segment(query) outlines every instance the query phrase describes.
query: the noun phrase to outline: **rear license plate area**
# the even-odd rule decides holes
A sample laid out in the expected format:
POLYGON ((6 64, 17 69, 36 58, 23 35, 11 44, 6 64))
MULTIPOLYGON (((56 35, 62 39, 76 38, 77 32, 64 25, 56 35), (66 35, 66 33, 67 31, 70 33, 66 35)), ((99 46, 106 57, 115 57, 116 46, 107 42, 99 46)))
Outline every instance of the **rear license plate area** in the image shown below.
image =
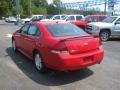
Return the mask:
POLYGON ((86 62, 93 61, 93 56, 87 56, 89 57, 85 57, 84 60, 86 62))

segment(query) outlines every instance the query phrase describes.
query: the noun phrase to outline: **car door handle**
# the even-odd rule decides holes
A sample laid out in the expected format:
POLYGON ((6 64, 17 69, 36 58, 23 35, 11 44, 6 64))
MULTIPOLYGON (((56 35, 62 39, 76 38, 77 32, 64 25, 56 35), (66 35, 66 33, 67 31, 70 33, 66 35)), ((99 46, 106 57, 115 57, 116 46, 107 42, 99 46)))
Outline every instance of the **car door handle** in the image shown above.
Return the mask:
POLYGON ((24 38, 25 40, 29 40, 30 42, 30 39, 28 38, 24 38))

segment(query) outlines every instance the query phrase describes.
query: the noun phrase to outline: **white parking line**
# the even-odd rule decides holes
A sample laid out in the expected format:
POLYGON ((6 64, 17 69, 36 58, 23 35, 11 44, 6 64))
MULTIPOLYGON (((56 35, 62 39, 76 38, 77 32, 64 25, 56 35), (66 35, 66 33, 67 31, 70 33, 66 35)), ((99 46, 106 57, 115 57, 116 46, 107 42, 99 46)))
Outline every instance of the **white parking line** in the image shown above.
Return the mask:
POLYGON ((6 34, 5 37, 11 38, 12 36, 12 34, 6 34))

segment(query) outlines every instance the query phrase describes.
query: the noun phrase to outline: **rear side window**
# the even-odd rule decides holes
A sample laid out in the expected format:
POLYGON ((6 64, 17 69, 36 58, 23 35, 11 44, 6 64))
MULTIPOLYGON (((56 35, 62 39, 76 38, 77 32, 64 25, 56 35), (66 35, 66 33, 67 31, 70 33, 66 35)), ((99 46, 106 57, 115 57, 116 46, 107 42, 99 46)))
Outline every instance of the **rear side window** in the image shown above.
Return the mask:
POLYGON ((88 34, 86 32, 76 26, 72 24, 50 24, 46 25, 46 27, 51 34, 55 37, 68 36, 72 36, 79 35, 88 34))
POLYGON ((82 16, 76 16, 76 20, 81 20, 82 18, 82 16))
POLYGON ((28 35, 39 36, 40 32, 39 34, 39 30, 37 26, 35 25, 31 25, 28 31, 28 35))

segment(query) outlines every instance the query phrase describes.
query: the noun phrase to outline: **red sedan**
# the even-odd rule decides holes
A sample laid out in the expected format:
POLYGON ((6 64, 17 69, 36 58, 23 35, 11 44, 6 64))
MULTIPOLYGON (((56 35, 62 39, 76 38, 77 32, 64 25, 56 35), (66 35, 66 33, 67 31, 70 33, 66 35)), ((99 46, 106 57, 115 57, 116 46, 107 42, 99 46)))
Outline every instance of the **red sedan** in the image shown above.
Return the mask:
POLYGON ((86 68, 89 66, 96 64, 98 64, 103 60, 104 52, 103 48, 102 48, 100 39, 97 37, 92 36, 88 34, 81 29, 74 25, 67 22, 54 22, 50 21, 48 22, 35 22, 29 23, 25 25, 19 30, 14 33, 12 39, 12 46, 14 51, 19 51, 29 58, 29 59, 34 60, 36 68, 40 71, 43 71, 47 68, 45 67, 52 69, 60 71, 66 71, 77 70, 82 68, 86 68))

